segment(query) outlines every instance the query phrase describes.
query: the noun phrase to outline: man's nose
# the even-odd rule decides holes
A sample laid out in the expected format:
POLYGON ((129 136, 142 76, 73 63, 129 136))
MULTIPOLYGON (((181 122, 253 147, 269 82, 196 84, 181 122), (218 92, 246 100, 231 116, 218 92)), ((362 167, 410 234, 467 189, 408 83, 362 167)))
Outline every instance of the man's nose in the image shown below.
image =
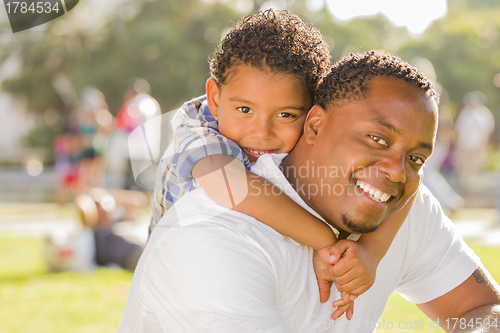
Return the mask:
POLYGON ((397 183, 399 182, 404 183, 406 182, 406 158, 404 153, 395 153, 387 152, 387 156, 386 156, 379 162, 377 166, 379 170, 385 174, 388 179, 392 182, 397 183))
POLYGON ((268 119, 265 117, 256 117, 256 119, 252 122, 250 132, 251 136, 257 139, 262 140, 269 140, 273 138, 274 137, 274 133, 272 125, 272 120, 268 119))

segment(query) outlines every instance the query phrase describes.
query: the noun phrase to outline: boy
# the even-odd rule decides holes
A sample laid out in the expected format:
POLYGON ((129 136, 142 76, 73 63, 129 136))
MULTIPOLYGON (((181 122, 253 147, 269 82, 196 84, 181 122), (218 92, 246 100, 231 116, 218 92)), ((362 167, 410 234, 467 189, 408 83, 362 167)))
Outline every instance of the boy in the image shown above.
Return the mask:
MULTIPOLYGON (((330 57, 327 46, 318 30, 305 24, 296 16, 285 11, 268 11, 242 18, 220 43, 219 48, 210 62, 211 76, 206 85, 207 94, 184 105, 173 119, 176 141, 166 152, 157 173, 157 184, 152 203, 153 213, 151 231, 167 209, 185 193, 201 186, 211 198, 221 205, 251 216, 298 242, 313 247, 324 258, 335 264, 338 277, 337 288, 343 292, 343 300, 334 303, 338 308, 331 317, 336 318, 348 309, 347 318, 352 317, 352 300, 358 295, 366 291, 373 284, 378 263, 385 253, 408 211, 395 216, 385 224, 382 231, 361 237, 360 243, 355 245, 343 242, 343 248, 331 247, 338 240, 331 228, 295 203, 286 194, 266 191, 270 184, 264 178, 254 175, 248 170, 241 172, 237 165, 243 164, 247 169, 264 153, 287 153, 292 150, 300 136, 307 112, 312 105, 312 98, 317 85, 330 68, 330 57), (249 192, 241 202, 235 202, 240 190, 248 188, 249 192), (227 179, 239 179, 240 186, 229 186, 227 179), (226 179, 221 181, 215 175, 215 170, 222 170, 226 179)), ((388 198, 376 198, 382 202, 388 198)))

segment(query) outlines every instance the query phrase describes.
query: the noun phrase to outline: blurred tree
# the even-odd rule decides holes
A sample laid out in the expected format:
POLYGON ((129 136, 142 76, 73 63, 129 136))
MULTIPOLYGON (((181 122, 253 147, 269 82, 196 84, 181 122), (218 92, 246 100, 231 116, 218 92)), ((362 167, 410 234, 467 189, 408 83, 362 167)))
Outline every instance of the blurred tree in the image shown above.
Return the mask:
MULTIPOLYGON (((58 128, 62 129, 64 121, 75 106, 84 87, 93 85, 104 93, 111 112, 116 115, 123 102, 123 93, 132 78, 141 77, 150 82, 152 94, 159 102, 164 112, 174 109, 187 100, 203 94, 205 82, 208 77, 208 56, 214 52, 217 42, 227 27, 240 16, 227 6, 219 4, 209 4, 195 0, 179 1, 130 1, 121 6, 118 11, 99 28, 93 28, 91 23, 82 23, 77 10, 70 12, 67 18, 50 22, 45 27, 45 32, 37 31, 15 34, 5 48, 8 52, 2 52, 3 58, 15 52, 20 57, 21 71, 17 76, 3 81, 1 89, 27 101, 26 112, 42 115, 49 109, 56 110, 60 117, 58 128)), ((42 122, 24 141, 30 146, 41 146, 50 151, 52 146, 54 125, 48 126, 42 122), (39 135, 45 136, 48 140, 33 140, 39 135), (50 133, 45 130, 51 128, 50 133)))
MULTIPOLYGON (((66 105, 52 83, 57 74, 64 74, 77 92, 81 92, 84 86, 93 85, 104 92, 112 113, 116 114, 122 102, 122 92, 133 77, 142 77, 151 84, 152 94, 160 103, 162 110, 167 111, 177 106, 183 101, 203 93, 208 71, 207 56, 214 52, 216 44, 225 28, 240 16, 226 6, 216 4, 212 5, 193 0, 182 1, 143 1, 141 8, 132 9, 140 12, 134 17, 130 18, 130 8, 125 4, 105 26, 97 31, 83 29, 56 21, 35 41, 28 34, 14 39, 10 49, 18 48, 22 61, 22 71, 17 77, 4 81, 2 88, 16 95, 27 99, 29 112, 41 113, 48 108, 54 108, 62 114, 69 112, 73 105, 66 105), (67 28, 71 31, 64 34, 56 33, 67 28)), ((70 23, 72 18, 68 17, 63 23, 70 23)))
POLYGON ((483 0, 479 1, 450 1, 447 17, 434 23, 425 33, 422 39, 411 41, 400 51, 400 55, 406 59, 410 59, 416 55, 425 57, 431 61, 435 68, 438 80, 449 93, 451 102, 455 110, 461 109, 463 96, 470 91, 479 90, 485 93, 488 98, 488 107, 492 110, 498 110, 500 103, 500 96, 498 88, 494 84, 494 76, 500 72, 500 42, 499 38, 500 22, 500 5, 497 1, 494 7, 490 0, 483 0))

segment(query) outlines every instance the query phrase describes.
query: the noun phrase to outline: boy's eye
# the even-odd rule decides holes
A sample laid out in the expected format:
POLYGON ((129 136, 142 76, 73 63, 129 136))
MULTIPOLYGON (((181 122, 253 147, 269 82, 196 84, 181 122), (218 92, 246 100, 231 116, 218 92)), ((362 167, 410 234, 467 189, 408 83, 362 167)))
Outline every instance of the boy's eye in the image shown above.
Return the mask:
POLYGON ((388 146, 387 142, 383 139, 377 136, 371 135, 369 135, 371 139, 375 141, 377 143, 386 147, 388 147, 388 146))
POLYGON ((420 166, 421 166, 426 162, 423 159, 416 156, 408 156, 409 160, 416 164, 420 166))
POLYGON ((279 114, 278 113, 278 117, 287 118, 291 118, 291 117, 295 118, 296 116, 293 114, 287 112, 283 112, 279 114))
POLYGON ((241 112, 247 114, 253 113, 253 112, 250 108, 246 107, 238 107, 237 109, 241 112))

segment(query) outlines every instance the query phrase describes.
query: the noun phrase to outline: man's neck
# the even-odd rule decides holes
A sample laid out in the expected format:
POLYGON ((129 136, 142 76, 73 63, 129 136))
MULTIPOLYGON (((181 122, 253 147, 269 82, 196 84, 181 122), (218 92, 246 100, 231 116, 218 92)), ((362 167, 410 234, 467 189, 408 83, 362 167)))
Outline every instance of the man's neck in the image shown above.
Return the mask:
POLYGON ((310 195, 306 194, 307 184, 307 171, 305 177, 303 176, 304 172, 300 170, 307 170, 312 164, 307 157, 301 157, 291 151, 283 160, 280 167, 285 177, 304 202, 315 211, 331 226, 339 232, 339 239, 346 239, 351 233, 348 232, 338 227, 335 223, 330 220, 319 210, 313 204, 310 199, 310 195))

